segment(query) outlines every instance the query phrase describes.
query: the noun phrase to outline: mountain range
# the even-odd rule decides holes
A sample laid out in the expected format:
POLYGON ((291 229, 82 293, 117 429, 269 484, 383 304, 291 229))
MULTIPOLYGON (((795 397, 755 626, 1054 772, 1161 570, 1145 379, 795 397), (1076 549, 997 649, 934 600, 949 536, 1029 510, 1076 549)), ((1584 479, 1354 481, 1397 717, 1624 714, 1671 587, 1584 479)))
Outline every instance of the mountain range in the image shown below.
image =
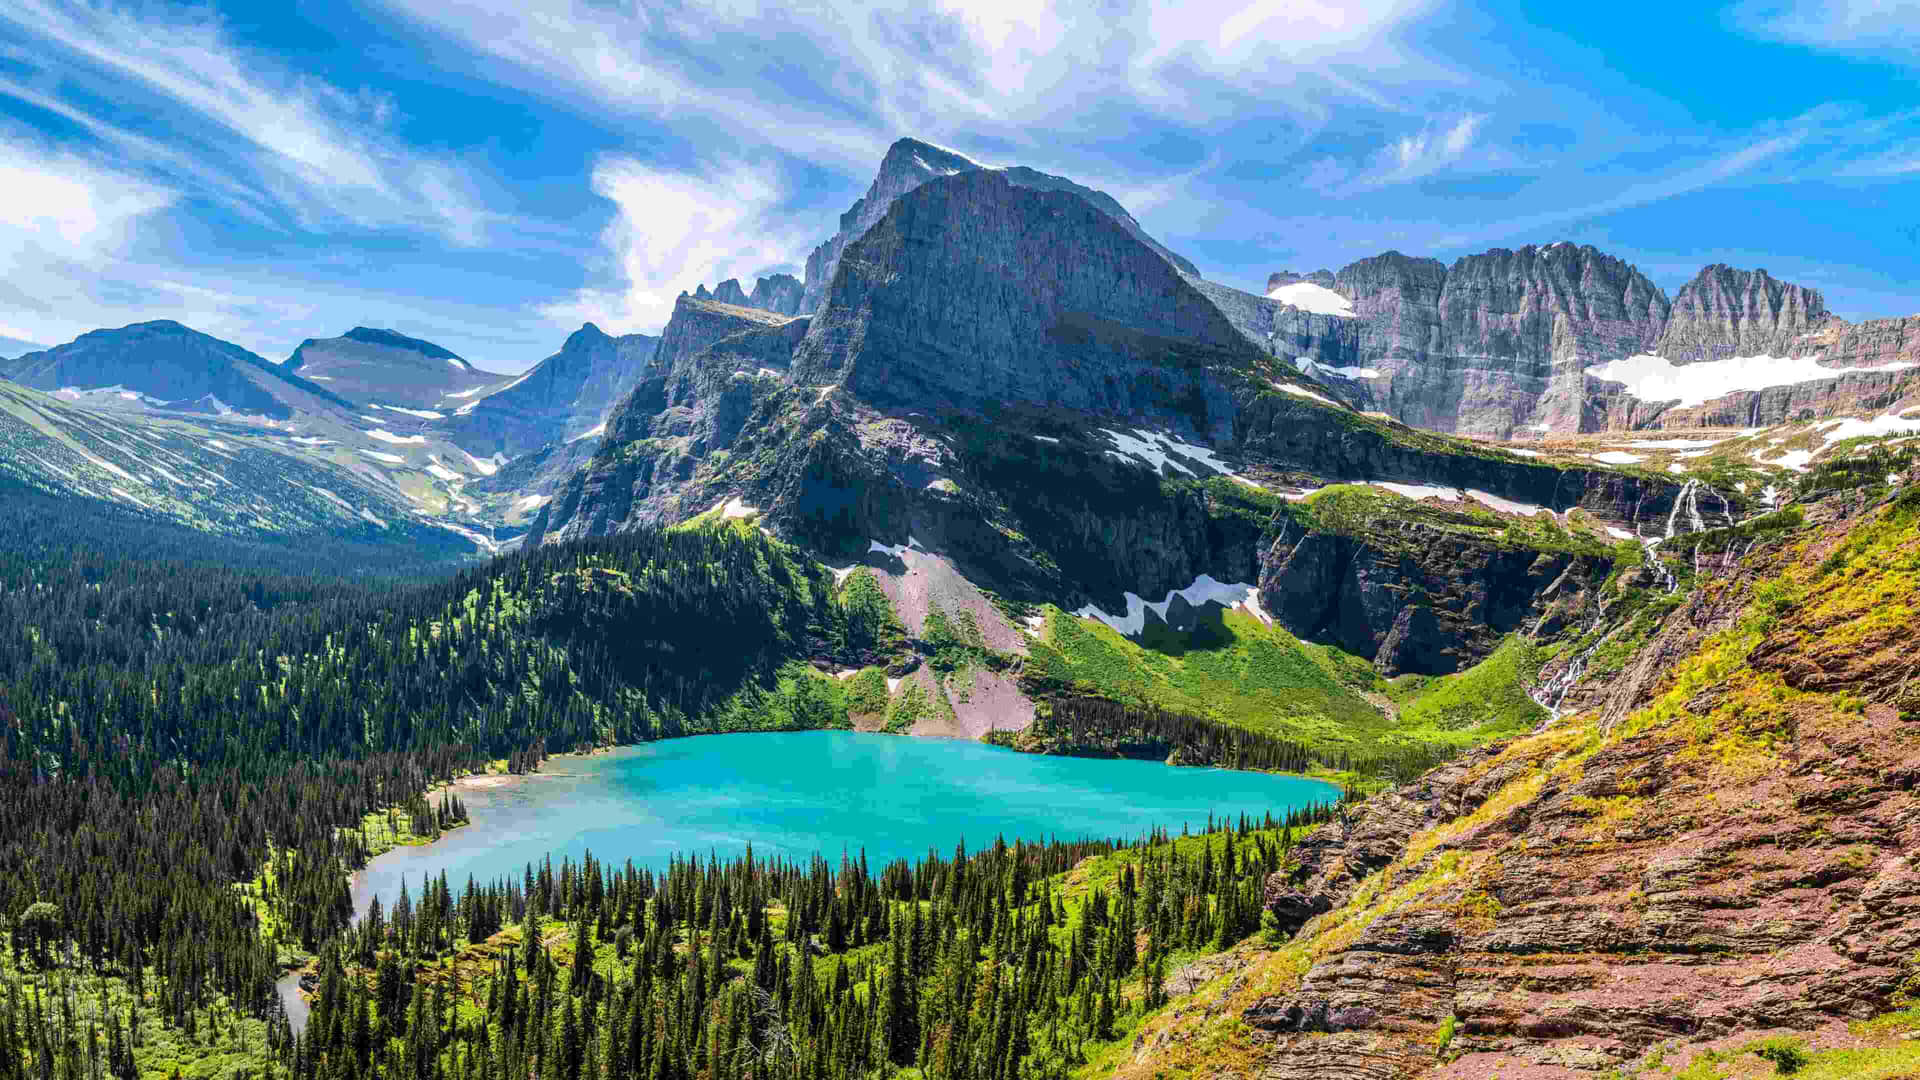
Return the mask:
POLYGON ((1646 460, 1633 433, 1704 427, 1762 428, 1846 419, 1892 434, 1920 395, 1920 320, 1898 318, 1851 325, 1829 313, 1819 292, 1752 271, 1710 265, 1671 298, 1635 267, 1592 248, 1561 243, 1440 261, 1387 252, 1335 271, 1274 272, 1263 295, 1208 281, 1107 194, 1026 167, 991 167, 921 140, 901 139, 887 151, 870 187, 808 259, 804 279, 781 274, 684 293, 660 335, 611 336, 589 323, 522 376, 495 375, 430 342, 368 326, 303 343, 279 365, 172 322, 135 324, 0 363, 0 377, 139 424, 195 414, 251 426, 317 467, 343 472, 421 517, 477 534, 536 543, 685 520, 729 500, 757 508, 766 526, 829 552, 937 536, 970 579, 1031 595, 1124 609, 1126 596, 1160 596, 1201 576, 1257 583, 1273 553, 1223 555, 1217 537, 1182 532, 1182 510, 1127 496, 1130 468, 1157 482, 1215 479, 1290 499, 1341 481, 1477 493, 1512 505, 1584 510, 1606 529, 1664 535, 1682 492, 1730 517, 1800 462, 1797 451, 1754 447, 1742 479, 1702 486, 1619 466, 1646 460), (1012 490, 1010 469, 1078 493, 1062 502, 1012 490), (1154 537, 1098 526, 1121 504, 1154 537), (1578 450, 1579 436, 1619 435, 1630 449, 1578 450))

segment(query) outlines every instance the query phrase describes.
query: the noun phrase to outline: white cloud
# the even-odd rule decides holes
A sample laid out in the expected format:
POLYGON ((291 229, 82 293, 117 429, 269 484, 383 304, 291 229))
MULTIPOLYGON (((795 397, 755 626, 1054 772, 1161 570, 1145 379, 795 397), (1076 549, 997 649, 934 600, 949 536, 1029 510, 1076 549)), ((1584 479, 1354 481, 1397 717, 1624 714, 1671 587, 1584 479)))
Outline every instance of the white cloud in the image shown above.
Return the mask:
POLYGON ((1734 23, 1756 36, 1835 51, 1901 54, 1920 60, 1920 0, 1767 0, 1763 3, 1749 1, 1736 6, 1732 13, 1734 23))
POLYGON ((1485 114, 1469 113, 1437 125, 1430 122, 1419 131, 1393 140, 1377 157, 1371 168, 1348 185, 1348 191, 1360 191, 1423 179, 1461 162, 1475 146, 1476 138, 1488 118, 1485 114))
POLYGON ((24 142, 0 139, 0 205, 0 261, 10 276, 31 272, 36 266, 56 261, 96 266, 126 247, 135 221, 169 205, 176 199, 175 193, 123 173, 112 171, 70 154, 48 154, 24 142))
POLYGON ((383 0, 388 6, 490 58, 475 69, 533 93, 687 122, 691 116, 819 164, 863 174, 898 135, 974 137, 1043 150, 1067 131, 1108 131, 1114 110, 1151 112, 1189 125, 1237 122, 1248 108, 1322 114, 1333 99, 1393 100, 1377 86, 1450 76, 1395 44, 1394 34, 1433 0, 1254 0, 1138 0, 1117 4, 1031 0, 880 0, 876 4, 848 2, 607 5, 578 0, 383 0), (820 72, 813 84, 795 85, 795 74, 820 72), (781 63, 765 62, 770 42, 777 42, 781 63))
POLYGON ((338 225, 435 229, 453 243, 476 243, 487 214, 448 163, 419 154, 384 130, 393 117, 393 103, 371 91, 343 89, 287 68, 280 60, 241 51, 212 17, 190 9, 129 9, 98 2, 54 3, 47 0, 15 0, 0 9, 0 24, 11 23, 34 45, 15 59, 38 70, 30 85, 0 80, 0 92, 80 125, 109 149, 258 218, 266 207, 276 207, 304 228, 338 225), (172 121, 162 139, 129 130, 98 115, 103 108, 151 109, 172 121), (77 99, 110 103, 91 110, 76 103, 77 99))
POLYGON ((610 286, 583 289, 567 301, 543 307, 543 314, 565 326, 591 321, 610 333, 657 329, 666 323, 679 293, 737 276, 751 288, 752 276, 775 267, 792 266, 817 237, 816 230, 796 224, 785 210, 790 195, 778 174, 764 167, 736 162, 709 162, 689 172, 676 171, 628 157, 612 156, 600 161, 593 174, 593 190, 615 204, 616 216, 604 231, 610 286))

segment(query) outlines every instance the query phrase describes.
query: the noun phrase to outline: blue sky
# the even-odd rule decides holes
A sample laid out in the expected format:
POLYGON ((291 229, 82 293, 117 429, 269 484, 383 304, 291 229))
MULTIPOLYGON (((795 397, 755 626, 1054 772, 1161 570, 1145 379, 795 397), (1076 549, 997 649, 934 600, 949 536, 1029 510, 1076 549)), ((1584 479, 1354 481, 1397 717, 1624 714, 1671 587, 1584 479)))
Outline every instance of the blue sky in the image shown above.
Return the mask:
POLYGON ((174 318, 281 360, 300 340, 368 323, 432 339, 493 370, 518 371, 546 355, 586 319, 611 331, 658 330, 680 289, 799 265, 866 185, 890 141, 911 134, 996 164, 1029 164, 1107 190, 1211 278, 1258 290, 1271 270, 1330 268, 1391 248, 1448 259, 1493 247, 1573 239, 1630 259, 1671 292, 1708 261, 1755 267, 1822 289, 1832 309, 1851 319, 1920 313, 1920 0, 1735 0, 1731 3, 1447 3, 1436 0, 1141 0, 1137 3, 780 1, 320 0, 298 4, 119 4, 10 0, 0 15, 0 356, 143 318, 174 318))

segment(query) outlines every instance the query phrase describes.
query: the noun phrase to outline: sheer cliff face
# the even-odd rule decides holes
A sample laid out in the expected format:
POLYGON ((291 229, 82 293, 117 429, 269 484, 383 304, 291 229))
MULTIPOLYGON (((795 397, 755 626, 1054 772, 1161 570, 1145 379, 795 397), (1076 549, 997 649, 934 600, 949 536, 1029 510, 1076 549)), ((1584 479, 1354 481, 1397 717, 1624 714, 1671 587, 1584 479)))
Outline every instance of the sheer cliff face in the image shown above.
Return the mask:
POLYGON ((794 360, 796 380, 809 385, 840 383, 863 399, 882 406, 933 405, 972 408, 1018 403, 1181 420, 1181 426, 1225 437, 1232 428, 1225 393, 1201 374, 1207 366, 1235 360, 1251 364, 1259 355, 1216 308, 1171 265, 1133 237, 1123 225, 1076 195, 1018 187, 998 172, 979 171, 955 176, 915 191, 844 253, 829 305, 816 317, 794 360))
POLYGON ((1677 364, 1717 360, 1740 356, 1792 356, 1807 351, 1808 337, 1832 320, 1818 291, 1772 279, 1764 270, 1743 271, 1719 263, 1706 267, 1675 296, 1670 317, 1658 343, 1657 353, 1677 364))
POLYGON ((1589 247, 1558 246, 1498 249, 1445 266, 1438 261, 1389 253, 1350 265, 1337 274, 1333 288, 1353 302, 1355 329, 1345 365, 1379 372, 1353 388, 1356 404, 1386 412, 1411 426, 1504 439, 1523 427, 1546 425, 1564 429, 1581 421, 1584 364, 1650 350, 1668 316, 1665 294, 1630 265, 1589 247))
POLYGON ((901 139, 891 146, 865 196, 840 217, 838 233, 814 250, 807 261, 803 292, 796 311, 806 314, 817 310, 824 304, 844 250, 885 217, 895 200, 931 180, 952 175, 984 171, 998 172, 1015 186, 1074 194, 1120 223, 1122 227, 1184 273, 1199 276, 1194 265, 1147 236, 1136 220, 1113 197, 1063 178, 1023 167, 992 170, 958 153, 912 139, 901 139))
MULTIPOLYGON (((1764 271, 1709 265, 1671 299, 1633 266, 1589 247, 1555 244, 1465 257, 1451 265, 1392 252, 1354 263, 1337 273, 1328 286, 1353 305, 1353 317, 1317 314, 1217 285, 1207 292, 1247 338, 1321 379, 1358 409, 1380 411, 1415 427, 1502 440, 1541 433, 1730 424, 1742 426, 1843 415, 1907 400, 1920 380, 1920 317, 1849 325, 1828 312, 1818 291, 1776 280, 1764 271), (1749 357, 1818 357, 1835 378, 1732 393, 1695 407, 1642 399, 1584 374, 1593 365, 1650 353, 1679 366, 1749 357)), ((1285 272, 1272 275, 1270 287, 1318 279, 1285 272)))

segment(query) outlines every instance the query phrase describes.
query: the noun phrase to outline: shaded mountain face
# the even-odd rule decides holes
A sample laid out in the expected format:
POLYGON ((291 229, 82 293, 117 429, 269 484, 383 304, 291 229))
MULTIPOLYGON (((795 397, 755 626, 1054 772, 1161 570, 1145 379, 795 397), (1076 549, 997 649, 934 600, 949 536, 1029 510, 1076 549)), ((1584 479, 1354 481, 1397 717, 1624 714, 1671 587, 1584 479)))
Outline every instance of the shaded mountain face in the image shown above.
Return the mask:
POLYGON ((162 405, 188 411, 215 413, 227 410, 279 419, 291 417, 296 410, 351 406, 351 402, 319 384, 281 370, 247 350, 168 320, 136 324, 116 329, 92 331, 67 344, 0 363, 0 377, 43 391, 119 389, 162 405))
MULTIPOLYGON (((1301 544, 1301 529, 1345 535, 1297 511, 1278 493, 1340 481, 1389 481, 1566 511, 1574 506, 1625 529, 1656 529, 1672 516, 1679 485, 1646 475, 1550 466, 1364 417, 1247 339, 1206 289, 1081 196, 1017 185, 997 171, 968 170, 917 185, 843 252, 826 303, 814 316, 790 319, 709 299, 681 297, 650 371, 614 415, 595 459, 556 491, 528 532, 532 544, 675 522, 730 506, 835 562, 912 540, 966 578, 1010 599, 1128 611, 1128 595, 1158 597, 1208 578, 1263 590, 1301 544)), ((1355 578, 1379 614, 1366 632, 1341 637, 1393 670, 1445 671, 1480 656, 1508 627, 1548 617, 1554 603, 1539 599, 1556 581, 1568 612, 1586 603, 1588 577, 1605 576, 1612 537, 1589 534, 1586 560, 1508 553, 1485 503, 1436 528, 1454 539, 1473 533, 1458 562, 1372 557, 1357 571, 1358 547, 1327 541, 1333 579, 1355 578), (1459 580, 1471 566, 1498 566, 1502 579, 1478 590, 1459 580), (1432 620, 1415 616, 1441 591, 1460 601, 1432 620)))
POLYGON ((549 444, 584 437, 597 437, 609 410, 632 390, 652 360, 659 338, 638 334, 612 337, 589 322, 569 337, 560 350, 502 388, 461 405, 438 427, 468 452, 486 458, 500 453, 510 458, 535 451, 549 444))
POLYGON ((282 365, 283 369, 361 403, 394 406, 427 411, 452 411, 477 389, 507 381, 505 377, 481 371, 453 353, 435 344, 384 330, 356 327, 338 338, 305 340, 282 365))
MULTIPOLYGON (((886 215, 895 200, 932 179, 989 169, 957 152, 908 138, 897 141, 889 149, 868 192, 841 216, 839 231, 811 253, 807 261, 804 292, 797 311, 810 314, 824 303, 844 250, 886 215)), ((1182 272, 1198 277, 1197 267, 1149 237, 1130 213, 1109 195, 1074 183, 1070 180, 1024 167, 993 169, 1015 186, 1075 194, 1119 223, 1127 231, 1182 272)))

